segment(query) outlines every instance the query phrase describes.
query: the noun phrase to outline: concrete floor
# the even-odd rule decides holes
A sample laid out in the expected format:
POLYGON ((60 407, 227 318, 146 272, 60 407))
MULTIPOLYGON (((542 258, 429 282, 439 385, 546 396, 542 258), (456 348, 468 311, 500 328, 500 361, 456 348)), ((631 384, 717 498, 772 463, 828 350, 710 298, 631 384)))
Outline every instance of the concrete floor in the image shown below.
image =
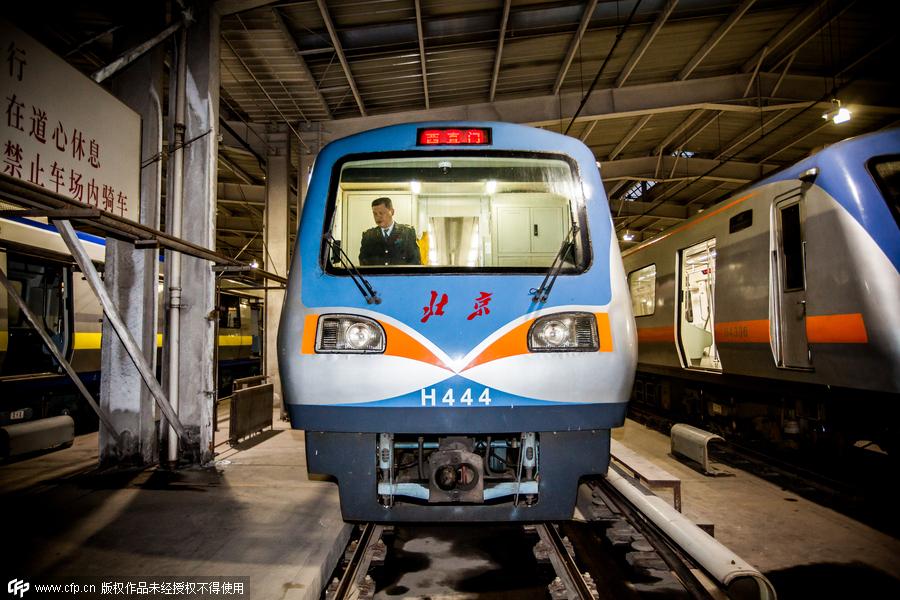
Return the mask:
MULTIPOLYGON (((671 456, 669 437, 629 420, 624 427, 614 430, 613 437, 682 480, 682 512, 694 522, 715 524, 715 538, 770 577, 780 598, 885 597, 900 598, 900 540, 885 534, 752 475, 730 467, 725 469, 734 475, 726 477, 707 477, 671 456)), ((660 497, 671 500, 671 491, 659 490, 660 497)))
MULTIPOLYGON (((3 574, 34 581, 51 576, 245 577, 249 598, 317 598, 351 531, 341 520, 335 484, 308 480, 301 433, 276 420, 275 428, 235 448, 219 444, 216 468, 177 471, 148 470, 111 474, 96 474, 96 434, 79 437, 71 448, 0 465, 0 513, 3 517, 3 574)), ((695 522, 715 524, 716 538, 770 577, 782 598, 836 597, 900 597, 900 541, 747 473, 731 469, 735 476, 708 478, 669 456, 669 438, 630 421, 612 436, 682 479, 683 512, 695 522)), ((671 501, 671 491, 660 490, 660 496, 671 501)))
POLYGON ((308 480, 302 434, 276 419, 274 431, 267 431, 233 449, 221 443, 215 469, 188 469, 172 473, 156 469, 104 475, 92 471, 97 459, 96 434, 79 437, 71 448, 0 466, 0 512, 3 516, 4 558, 0 572, 35 583, 48 578, 134 576, 169 578, 187 577, 243 581, 247 598, 317 599, 350 535, 351 527, 341 520, 336 484, 308 480))

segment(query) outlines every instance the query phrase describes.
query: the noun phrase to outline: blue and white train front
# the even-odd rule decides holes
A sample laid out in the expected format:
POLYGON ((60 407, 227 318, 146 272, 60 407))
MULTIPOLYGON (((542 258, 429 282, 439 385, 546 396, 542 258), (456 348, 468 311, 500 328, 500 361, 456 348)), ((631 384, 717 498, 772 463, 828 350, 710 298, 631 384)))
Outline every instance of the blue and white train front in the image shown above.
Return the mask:
POLYGON ((500 123, 432 124, 394 126, 358 134, 329 144, 318 156, 305 203, 279 333, 279 367, 293 427, 306 430, 308 470, 337 477, 344 517, 353 520, 545 520, 571 517, 579 477, 606 472, 610 429, 623 423, 636 361, 635 333, 622 265, 595 159, 588 148, 573 138, 528 127, 500 123), (376 230, 373 215, 388 197, 394 229, 376 230))

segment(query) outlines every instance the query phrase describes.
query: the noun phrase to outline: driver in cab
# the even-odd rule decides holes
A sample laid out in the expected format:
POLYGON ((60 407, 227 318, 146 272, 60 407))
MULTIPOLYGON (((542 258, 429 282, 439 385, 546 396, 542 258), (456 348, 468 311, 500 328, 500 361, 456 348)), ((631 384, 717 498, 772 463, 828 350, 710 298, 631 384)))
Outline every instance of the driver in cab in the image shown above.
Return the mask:
POLYGON ((398 223, 393 220, 394 210, 391 199, 387 197, 379 197, 371 203, 373 216, 376 226, 363 232, 359 257, 359 264, 364 265, 374 266, 401 265, 421 265, 420 251, 417 242, 415 229, 411 226, 398 223))

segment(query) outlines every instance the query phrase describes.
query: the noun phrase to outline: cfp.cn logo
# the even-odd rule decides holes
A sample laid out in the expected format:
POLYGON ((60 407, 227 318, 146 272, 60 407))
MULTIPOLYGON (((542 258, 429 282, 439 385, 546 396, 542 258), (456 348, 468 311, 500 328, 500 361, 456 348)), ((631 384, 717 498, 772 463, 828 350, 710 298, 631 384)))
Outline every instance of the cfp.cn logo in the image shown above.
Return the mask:
POLYGON ((14 579, 9 582, 7 588, 9 594, 22 598, 26 591, 30 590, 30 584, 22 580, 14 579))

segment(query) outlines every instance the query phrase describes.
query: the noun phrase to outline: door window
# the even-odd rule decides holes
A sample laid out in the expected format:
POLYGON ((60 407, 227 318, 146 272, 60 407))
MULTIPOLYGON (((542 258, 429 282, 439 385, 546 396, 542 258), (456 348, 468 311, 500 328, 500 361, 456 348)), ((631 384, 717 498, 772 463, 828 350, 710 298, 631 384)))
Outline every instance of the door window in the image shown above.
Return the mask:
POLYGON ((804 267, 800 213, 800 206, 798 202, 781 209, 782 237, 782 244, 784 260, 784 291, 787 292, 800 290, 805 288, 804 267))
POLYGON ((703 369, 722 370, 714 338, 714 306, 716 240, 712 239, 682 250, 680 258, 679 309, 679 337, 681 354, 685 367, 703 369))
POLYGON ((628 278, 629 286, 633 309, 633 313, 635 317, 645 316, 654 314, 655 304, 656 265, 652 264, 635 271, 629 274, 628 278))

